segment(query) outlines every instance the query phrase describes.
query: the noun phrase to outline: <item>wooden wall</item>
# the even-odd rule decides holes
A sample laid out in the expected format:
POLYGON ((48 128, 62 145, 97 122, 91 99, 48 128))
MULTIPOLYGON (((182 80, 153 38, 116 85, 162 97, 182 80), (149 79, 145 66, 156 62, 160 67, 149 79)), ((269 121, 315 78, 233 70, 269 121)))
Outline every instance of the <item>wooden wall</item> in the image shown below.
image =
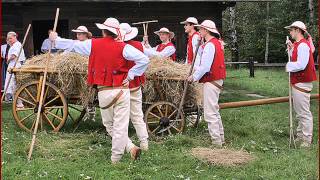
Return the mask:
MULTIPOLYGON (((20 34, 20 40, 22 41, 24 31, 29 23, 38 20, 53 20, 56 8, 60 7, 60 19, 67 20, 68 22, 68 27, 67 34, 64 34, 65 38, 75 38, 74 34, 70 30, 80 25, 85 25, 96 37, 101 36, 100 30, 96 28, 94 22, 103 22, 108 17, 115 17, 121 22, 126 22, 131 23, 141 21, 157 19, 160 23, 154 23, 149 25, 149 39, 152 45, 155 45, 158 41, 158 37, 152 33, 162 27, 167 27, 177 35, 174 40, 177 48, 177 54, 179 58, 184 58, 186 49, 186 37, 183 26, 179 22, 184 20, 190 16, 195 16, 200 23, 205 19, 210 19, 214 21, 219 29, 222 27, 222 11, 229 5, 224 3, 218 2, 147 2, 142 3, 136 2, 103 2, 55 3, 42 2, 40 3, 2 3, 3 17, 3 35, 12 30, 20 34)), ((26 54, 29 56, 33 55, 34 51, 33 41, 37 36, 37 32, 32 32, 29 36, 28 41, 25 47, 26 54)), ((138 40, 142 39, 143 30, 140 25, 138 40)))

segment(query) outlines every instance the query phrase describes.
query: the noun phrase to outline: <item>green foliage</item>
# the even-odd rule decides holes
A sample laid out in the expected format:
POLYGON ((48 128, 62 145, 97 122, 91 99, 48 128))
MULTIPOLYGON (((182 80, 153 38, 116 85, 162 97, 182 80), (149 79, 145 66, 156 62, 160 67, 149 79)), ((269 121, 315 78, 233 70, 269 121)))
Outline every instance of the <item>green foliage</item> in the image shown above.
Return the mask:
MULTIPOLYGON (((288 32, 284 27, 291 24, 293 22, 299 20, 304 22, 308 28, 308 30, 312 36, 315 44, 318 36, 316 23, 317 21, 317 1, 314 0, 314 25, 310 26, 308 5, 308 1, 294 0, 281 0, 278 2, 270 2, 269 17, 269 22, 267 22, 267 2, 240 2, 235 5, 236 13, 236 27, 240 56, 240 60, 245 60, 251 57, 260 62, 264 62, 267 23, 269 23, 269 56, 268 60, 270 63, 287 62, 285 47, 286 36, 290 34, 288 32)), ((229 12, 227 8, 223 15, 223 30, 226 41, 229 45, 230 40, 229 33, 230 35, 229 26, 229 12)))

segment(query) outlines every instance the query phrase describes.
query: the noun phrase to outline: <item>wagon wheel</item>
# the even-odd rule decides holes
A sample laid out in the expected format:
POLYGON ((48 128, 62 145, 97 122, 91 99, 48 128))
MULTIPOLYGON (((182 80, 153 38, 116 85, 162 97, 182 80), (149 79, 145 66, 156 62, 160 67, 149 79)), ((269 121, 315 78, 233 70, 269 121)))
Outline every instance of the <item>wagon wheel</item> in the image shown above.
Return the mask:
POLYGON ((154 135, 169 135, 182 132, 184 128, 185 121, 183 112, 180 112, 178 117, 176 120, 176 117, 178 113, 178 108, 173 104, 169 102, 161 101, 151 105, 147 110, 144 118, 147 125, 147 127, 149 134, 154 135))
MULTIPOLYGON (((25 130, 30 132, 34 129, 36 120, 40 97, 41 89, 41 84, 37 81, 33 81, 28 83, 27 83, 19 88, 15 95, 13 103, 13 115, 19 127, 25 130)), ((54 85, 50 83, 46 82, 45 87, 43 108, 42 106, 41 111, 41 119, 39 122, 39 129, 43 130, 44 129, 51 131, 58 132, 64 125, 68 115, 68 109, 67 102, 63 93, 54 85)))
POLYGON ((81 105, 72 104, 68 104, 68 114, 69 118, 73 121, 73 127, 76 129, 79 125, 81 121, 84 117, 86 113, 86 108, 81 105))

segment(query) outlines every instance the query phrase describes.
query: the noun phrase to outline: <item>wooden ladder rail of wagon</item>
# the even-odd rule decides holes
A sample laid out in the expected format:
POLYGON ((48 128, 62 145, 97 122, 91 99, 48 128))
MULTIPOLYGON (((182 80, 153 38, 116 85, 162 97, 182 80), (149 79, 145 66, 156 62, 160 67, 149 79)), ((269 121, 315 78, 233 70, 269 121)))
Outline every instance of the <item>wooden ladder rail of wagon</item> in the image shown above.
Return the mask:
MULTIPOLYGON (((75 127, 85 115, 86 109, 80 105, 80 94, 75 94, 66 96, 57 85, 51 83, 47 81, 45 85, 45 90, 44 101, 41 112, 42 119, 39 123, 40 130, 46 129, 50 131, 57 132, 63 127, 69 117, 73 122, 75 127)), ((41 89, 45 68, 40 66, 16 68, 11 71, 16 74, 21 75, 27 74, 31 75, 34 80, 27 82, 23 82, 19 88, 17 89, 15 97, 13 101, 13 116, 19 127, 31 133, 35 126, 35 116, 37 113, 39 102, 41 89), (18 101, 23 102, 23 107, 17 107, 18 101)), ((48 74, 50 75, 59 73, 52 69, 48 69, 48 74)), ((86 73, 77 73, 82 75, 86 75, 86 73)))

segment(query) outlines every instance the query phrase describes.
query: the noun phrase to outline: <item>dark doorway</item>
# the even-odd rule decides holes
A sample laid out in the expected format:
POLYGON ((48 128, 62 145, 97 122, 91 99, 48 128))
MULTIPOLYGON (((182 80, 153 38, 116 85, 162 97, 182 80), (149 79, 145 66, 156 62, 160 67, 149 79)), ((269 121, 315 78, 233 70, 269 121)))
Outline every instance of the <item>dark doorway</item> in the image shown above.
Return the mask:
MULTIPOLYGON (((37 20, 32 22, 33 32, 33 38, 34 50, 34 54, 36 55, 41 53, 41 46, 43 42, 47 37, 48 39, 48 30, 53 28, 54 21, 52 20, 37 20)), ((60 37, 63 37, 68 38, 69 35, 68 20, 59 20, 58 23, 57 27, 57 31, 60 37)))

